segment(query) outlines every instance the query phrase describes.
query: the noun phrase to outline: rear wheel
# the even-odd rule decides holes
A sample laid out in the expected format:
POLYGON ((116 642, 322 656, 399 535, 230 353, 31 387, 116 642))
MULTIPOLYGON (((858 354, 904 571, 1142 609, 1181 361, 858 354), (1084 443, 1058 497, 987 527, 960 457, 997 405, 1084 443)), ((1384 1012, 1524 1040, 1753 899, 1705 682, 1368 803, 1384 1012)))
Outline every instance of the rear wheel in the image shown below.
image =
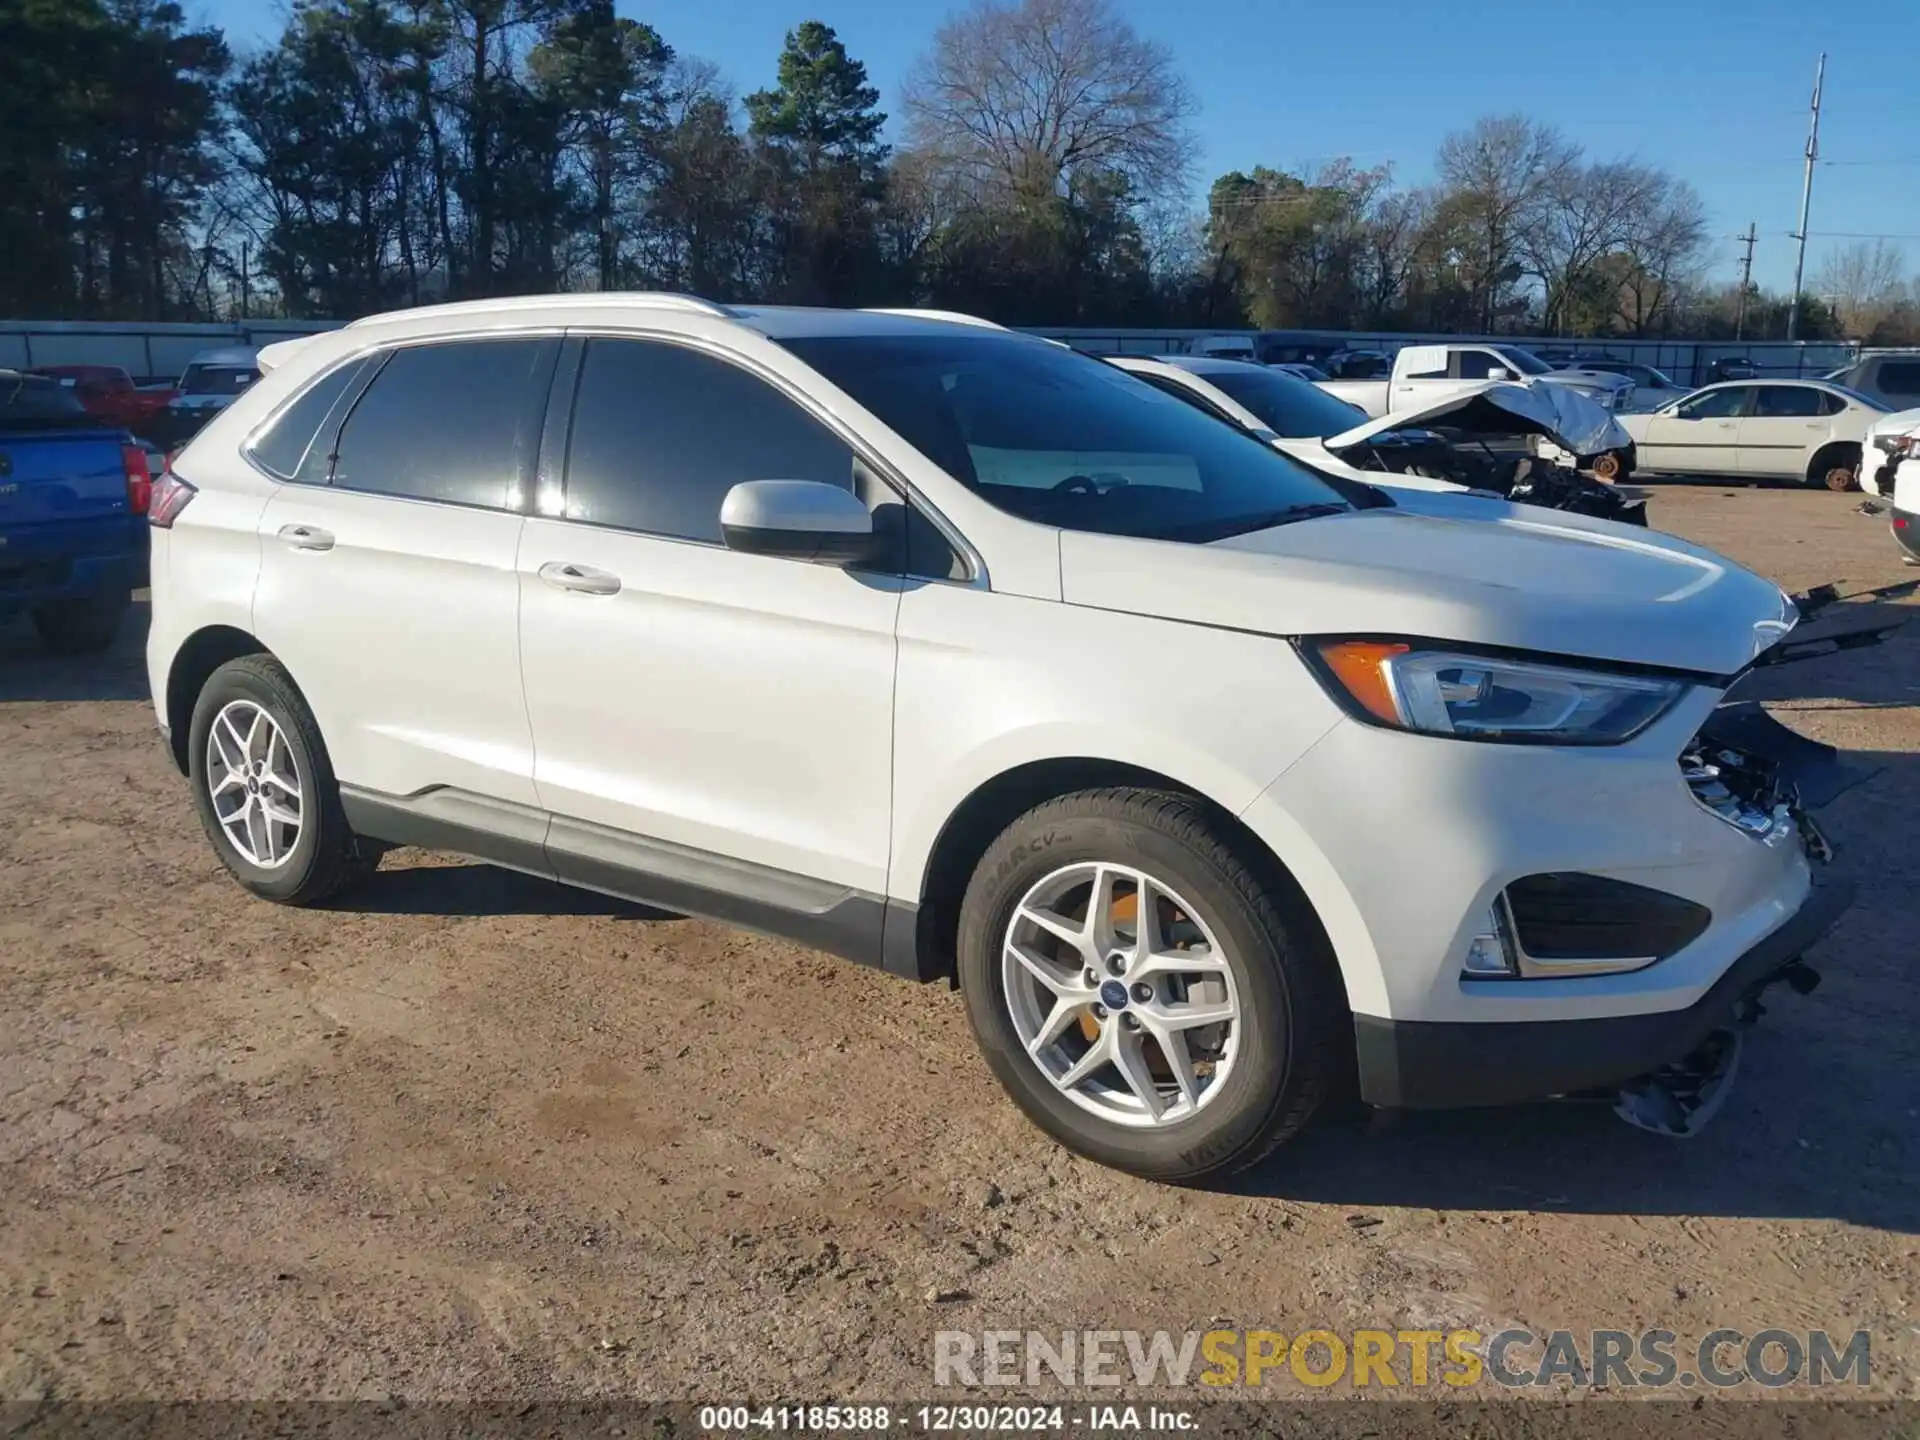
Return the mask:
POLYGON ((39 606, 32 611, 33 621, 45 647, 56 654, 78 654, 95 653, 110 646, 118 634, 131 602, 130 592, 50 602, 39 606))
POLYGON ((308 905, 323 901, 369 874, 377 864, 378 850, 357 840, 346 821, 329 759, 312 714, 285 670, 269 656, 256 654, 230 661, 215 671, 201 691, 192 714, 188 747, 190 784, 202 825, 227 869, 252 893, 283 904, 308 905))
POLYGON ((1062 1144, 1099 1162, 1151 1178, 1190 1182, 1252 1165, 1305 1124, 1336 1083, 1345 1032, 1334 967, 1310 915, 1252 869, 1223 825, 1190 797, 1145 789, 1083 791, 1039 806, 1009 826, 982 857, 962 906, 959 941, 960 980, 975 1032, 990 1067, 1025 1113, 1062 1144))

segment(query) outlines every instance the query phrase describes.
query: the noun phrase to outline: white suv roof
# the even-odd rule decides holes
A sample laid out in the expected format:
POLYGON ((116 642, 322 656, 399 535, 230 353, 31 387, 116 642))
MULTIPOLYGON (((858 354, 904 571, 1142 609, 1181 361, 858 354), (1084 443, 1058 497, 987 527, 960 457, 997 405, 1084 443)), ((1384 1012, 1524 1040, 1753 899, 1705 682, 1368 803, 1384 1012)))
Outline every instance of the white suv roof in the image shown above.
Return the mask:
POLYGON ((577 315, 583 323, 604 322, 651 313, 677 313, 739 323, 773 339, 804 335, 927 333, 962 326, 1012 333, 994 322, 951 311, 896 308, 857 310, 792 306, 733 306, 679 293, 635 291, 490 298, 380 313, 352 322, 347 331, 405 327, 425 331, 440 328, 439 323, 469 319, 535 319, 556 314, 577 315))

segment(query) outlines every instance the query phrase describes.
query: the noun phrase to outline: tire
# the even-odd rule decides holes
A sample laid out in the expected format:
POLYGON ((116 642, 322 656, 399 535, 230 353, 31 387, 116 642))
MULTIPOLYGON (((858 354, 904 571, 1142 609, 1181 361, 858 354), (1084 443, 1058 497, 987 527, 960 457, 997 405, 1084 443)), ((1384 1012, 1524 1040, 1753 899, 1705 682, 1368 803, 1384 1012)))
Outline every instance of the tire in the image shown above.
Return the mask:
MULTIPOLYGON (((958 941, 958 975, 977 1040, 992 1071, 1029 1118, 1067 1148, 1105 1165, 1155 1180, 1189 1183, 1227 1174, 1255 1163, 1301 1128, 1339 1083, 1351 1030, 1336 967, 1304 899, 1259 875, 1223 825, 1192 797, 1164 791, 1115 788, 1079 792, 1043 804, 1015 820, 990 846, 976 868, 962 904, 958 941), (1091 1075, 1071 1098, 1028 1052, 1010 985, 1026 982, 1016 960, 1004 958, 1021 904, 1079 867, 1100 863, 1136 869, 1184 905, 1157 912, 1217 939, 1231 982, 1231 1060, 1215 1063, 1197 1098, 1178 1088, 1166 1052, 1150 1049, 1165 1077, 1152 1087, 1173 1103, 1151 1124, 1143 1107, 1132 1124, 1089 1109, 1091 1075)), ((1073 1046, 1091 1048, 1127 1015, 1110 1010, 1099 1022, 1083 1012, 1059 1031, 1059 1042, 1040 1051, 1070 1076, 1073 1046)), ((1132 998, 1140 1021, 1152 1016, 1136 986, 1132 998)), ((1081 954, 1060 941, 1054 956, 1081 954)), ((1101 1072, 1123 1084, 1125 1074, 1114 1067, 1101 1072)), ((1119 918, 1123 899, 1108 911, 1119 918)))
POLYGON ((1862 458, 1859 446, 1838 445, 1816 454, 1810 465, 1807 477, 1808 485, 1815 488, 1823 487, 1835 493, 1847 493, 1858 486, 1862 458))
POLYGON ((261 898, 294 906, 314 906, 367 877, 378 864, 379 849, 356 839, 343 812, 330 761, 312 713, 284 668, 270 656, 255 653, 229 662, 215 670, 197 697, 191 716, 188 744, 189 778, 199 819, 221 860, 243 887, 261 898), (218 754, 242 753, 250 762, 269 757, 265 774, 252 776, 245 800, 276 799, 281 814, 297 809, 300 824, 292 832, 282 825, 266 826, 267 844, 260 844, 260 829, 248 831, 255 853, 243 852, 215 800, 212 783, 228 776, 226 764, 215 774, 214 730, 223 714, 233 727, 223 729, 218 754), (262 714, 277 731, 285 750, 276 749, 265 732, 250 732, 247 717, 262 714), (234 744, 247 731, 263 739, 244 749, 234 744), (287 808, 287 789, 298 787, 295 804, 287 808), (294 782, 275 792, 273 778, 294 782))
POLYGON ((53 653, 73 655, 96 653, 109 647, 117 636, 131 603, 130 591, 50 602, 36 607, 31 615, 44 647, 53 653))

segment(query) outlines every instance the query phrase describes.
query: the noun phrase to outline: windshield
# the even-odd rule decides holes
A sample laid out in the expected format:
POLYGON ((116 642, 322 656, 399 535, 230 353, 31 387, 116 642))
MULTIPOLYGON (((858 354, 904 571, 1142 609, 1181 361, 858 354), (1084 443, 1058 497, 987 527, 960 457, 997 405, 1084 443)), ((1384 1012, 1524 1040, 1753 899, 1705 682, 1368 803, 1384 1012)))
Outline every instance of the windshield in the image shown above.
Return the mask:
POLYGON ((1199 375, 1252 413, 1275 434, 1285 438, 1322 438, 1339 434, 1366 422, 1367 412, 1318 388, 1314 384, 1283 372, 1250 369, 1245 371, 1208 371, 1199 375))
POLYGON ((780 343, 851 396, 955 479, 1007 513, 1048 525, 1100 533, 1201 542, 1350 508, 1328 484, 1272 447, 1109 365, 1052 345, 1015 335, 922 335, 789 338, 780 343))
POLYGON ((185 395, 237 395, 256 379, 256 371, 251 367, 193 364, 188 367, 181 380, 179 389, 185 395))
POLYGON ((1551 367, 1527 350, 1516 346, 1501 345, 1492 347, 1497 353, 1510 362, 1519 373, 1530 375, 1541 375, 1551 373, 1551 367))

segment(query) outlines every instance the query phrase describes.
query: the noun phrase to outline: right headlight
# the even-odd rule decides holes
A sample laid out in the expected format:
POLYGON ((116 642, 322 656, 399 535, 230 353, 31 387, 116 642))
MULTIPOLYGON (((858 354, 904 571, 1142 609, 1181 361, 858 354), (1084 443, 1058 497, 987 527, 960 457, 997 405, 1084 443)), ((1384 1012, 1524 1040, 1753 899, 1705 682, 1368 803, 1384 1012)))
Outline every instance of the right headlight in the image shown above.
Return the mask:
POLYGON ((1619 674, 1528 660, 1472 654, 1421 641, 1309 640, 1301 642, 1301 649, 1333 697, 1357 718, 1391 728, 1467 740, 1568 745, 1610 745, 1627 741, 1665 714, 1688 691, 1688 683, 1680 679, 1619 674))

